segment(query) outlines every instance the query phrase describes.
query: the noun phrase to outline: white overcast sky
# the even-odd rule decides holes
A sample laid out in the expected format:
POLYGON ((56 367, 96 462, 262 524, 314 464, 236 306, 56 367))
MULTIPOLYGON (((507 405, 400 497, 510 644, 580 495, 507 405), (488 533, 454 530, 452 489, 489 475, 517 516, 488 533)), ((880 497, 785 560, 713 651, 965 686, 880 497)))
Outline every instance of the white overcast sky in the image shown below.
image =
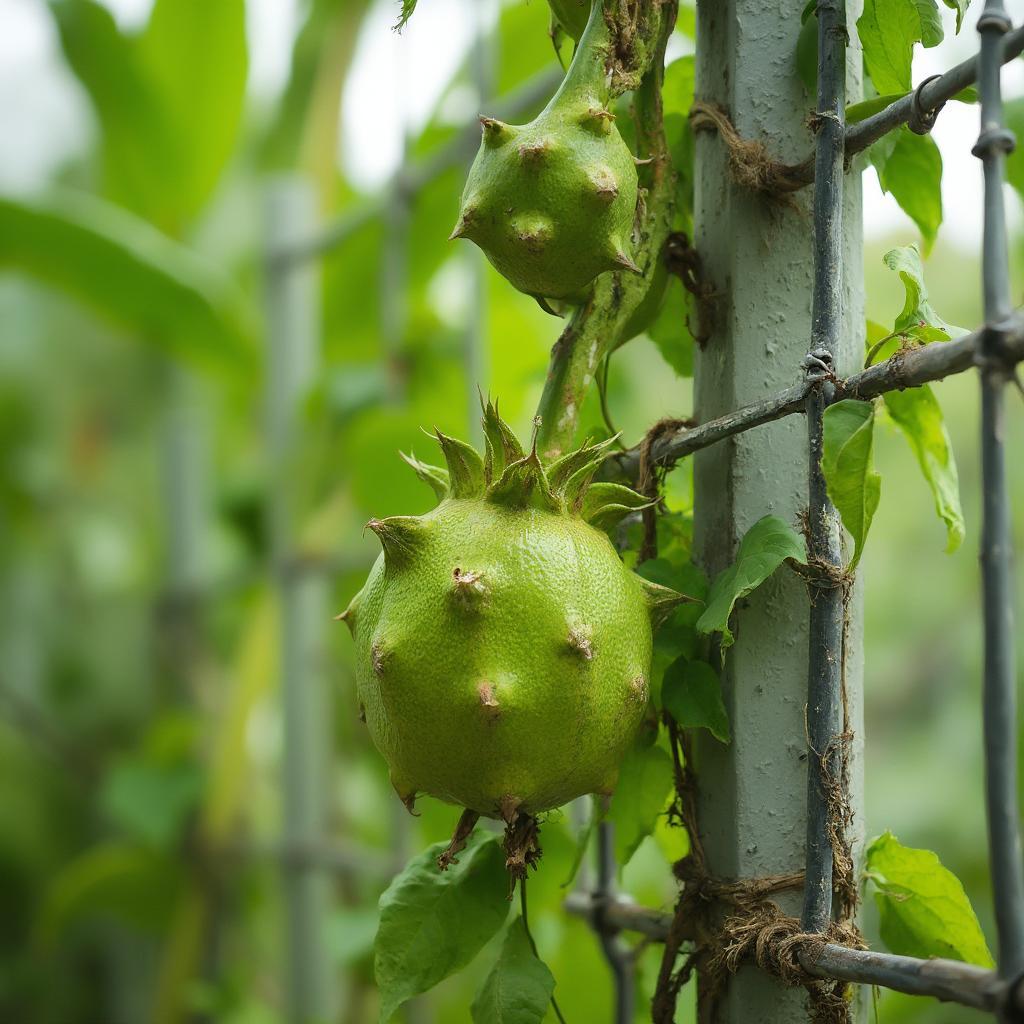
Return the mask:
MULTIPOLYGON (((342 151, 338 156, 357 185, 370 190, 384 181, 401 155, 401 123, 422 124, 471 39, 472 21, 465 13, 479 10, 486 0, 425 0, 401 36, 391 32, 398 0, 378 0, 362 30, 357 57, 344 98, 342 151)), ((55 34, 43 0, 0 0, 0 189, 30 190, 66 155, 85 144, 92 122, 86 103, 59 58, 55 34)), ((973 249, 977 246, 981 214, 980 170, 969 149, 978 130, 978 109, 951 102, 939 119, 934 134, 944 159, 943 194, 945 217, 941 236, 973 249)), ((280 88, 286 76, 297 15, 298 0, 248 0, 252 90, 257 96, 270 97, 280 88)), ((948 39, 937 49, 919 51, 915 61, 915 80, 942 71, 970 54, 978 43, 974 25, 983 3, 975 0, 960 36, 954 38, 952 12, 944 11, 948 39)), ((891 198, 882 195, 873 172, 865 174, 864 203, 865 227, 869 236, 913 229, 891 198)), ((123 26, 131 28, 145 21, 153 0, 105 0, 123 26)), ((1016 60, 1003 72, 1006 96, 1024 95, 1024 61, 1016 60)), ((1006 7, 1017 23, 1024 19, 1024 0, 1008 0, 1006 7)), ((1013 204, 1014 217, 1020 220, 1020 210, 1013 204)))

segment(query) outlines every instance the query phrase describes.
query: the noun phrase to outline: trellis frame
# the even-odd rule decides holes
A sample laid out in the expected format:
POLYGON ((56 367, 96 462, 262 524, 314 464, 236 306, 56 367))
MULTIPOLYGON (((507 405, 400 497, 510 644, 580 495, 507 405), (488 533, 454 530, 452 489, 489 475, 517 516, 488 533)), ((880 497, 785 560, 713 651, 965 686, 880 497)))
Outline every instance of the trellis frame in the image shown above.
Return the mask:
MULTIPOLYGON (((996 972, 952 961, 914 959, 819 942, 800 955, 808 974, 928 995, 996 1013, 1003 1021, 1024 1020, 1024 890, 1016 789, 1016 712, 1009 518, 1002 433, 1004 389, 1024 355, 1024 318, 1010 306, 1002 195, 1003 163, 1014 137, 1002 127, 1000 66, 1024 50, 1024 27, 1013 29, 1000 0, 988 0, 977 27, 983 39, 979 54, 852 127, 844 125, 845 15, 843 0, 819 0, 819 127, 814 157, 787 169, 805 184, 815 183, 814 211, 816 263, 811 345, 801 381, 769 397, 693 427, 666 434, 652 445, 651 461, 663 467, 749 429, 801 412, 808 423, 810 559, 839 570, 839 525, 820 474, 821 422, 825 407, 842 398, 868 399, 978 367, 982 385, 983 478, 985 491, 982 546, 985 622, 985 759, 990 858, 998 902, 999 966, 996 972), (976 78, 979 82, 983 127, 975 149, 985 168, 984 278, 986 326, 958 340, 906 352, 841 380, 831 369, 832 343, 843 315, 839 280, 844 164, 887 132, 937 108, 976 78)), ((472 127, 425 162, 399 172, 385 196, 304 237, 268 237, 266 260, 269 302, 286 291, 289 276, 337 247, 397 198, 403 204, 448 167, 469 157, 477 142, 472 127)), ((839 664, 827 655, 842 644, 842 591, 825 576, 814 583, 808 675, 808 725, 812 751, 833 751, 841 722, 839 664)), ((606 832, 594 891, 573 893, 566 901, 567 911, 587 917, 601 936, 617 982, 616 1020, 629 1021, 631 979, 612 940, 618 931, 635 931, 657 941, 667 937, 669 917, 614 898, 606 832)), ((803 925, 822 933, 832 917, 831 849, 824 831, 829 812, 820 781, 828 760, 812 755, 808 760, 807 880, 803 925)), ((549 93, 555 78, 545 72, 498 105, 510 115, 549 93)), ((635 449, 615 457, 622 474, 635 476, 639 453, 635 449)), ((324 858, 310 857, 299 869, 314 872, 324 858)), ((292 676, 285 687, 301 687, 305 680, 292 676)), ((288 345, 282 332, 275 343, 288 345)))

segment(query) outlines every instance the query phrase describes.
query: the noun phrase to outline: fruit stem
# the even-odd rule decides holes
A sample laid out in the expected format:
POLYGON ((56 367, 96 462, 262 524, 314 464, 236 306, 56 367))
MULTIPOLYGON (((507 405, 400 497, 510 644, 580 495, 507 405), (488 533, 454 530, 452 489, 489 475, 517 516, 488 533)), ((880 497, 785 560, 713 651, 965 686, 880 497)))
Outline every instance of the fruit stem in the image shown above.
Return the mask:
POLYGON ((637 219, 635 252, 641 275, 625 271, 604 273, 597 278, 586 302, 578 308, 552 349, 546 382, 536 411, 541 420, 537 442, 540 453, 547 461, 565 453, 572 448, 584 399, 603 359, 628 338, 624 336, 625 327, 652 285, 665 243, 672 228, 675 201, 675 178, 665 140, 661 99, 665 48, 674 23, 675 4, 665 5, 657 43, 653 48, 651 63, 635 93, 634 118, 637 124, 638 157, 651 160, 643 168, 642 183, 648 192, 637 219))
POLYGON ((606 65, 610 43, 610 33, 605 17, 603 0, 592 0, 591 9, 587 24, 577 46, 568 71, 560 86, 546 107, 544 113, 559 105, 566 106, 605 104, 610 97, 609 77, 606 65))

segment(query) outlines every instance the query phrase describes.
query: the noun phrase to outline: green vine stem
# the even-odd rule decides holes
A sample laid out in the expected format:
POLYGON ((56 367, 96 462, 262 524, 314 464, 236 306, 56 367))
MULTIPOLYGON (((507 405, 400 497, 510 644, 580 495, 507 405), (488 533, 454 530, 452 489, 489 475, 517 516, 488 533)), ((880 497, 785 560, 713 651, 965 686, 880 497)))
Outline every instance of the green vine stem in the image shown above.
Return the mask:
POLYGON ((664 133, 662 99, 665 48, 675 20, 676 2, 652 6, 646 23, 638 28, 635 2, 605 0, 604 17, 612 30, 608 54, 617 62, 612 74, 613 92, 616 81, 627 82, 638 73, 617 63, 623 53, 641 53, 646 61, 634 97, 633 116, 636 127, 640 182, 643 190, 636 225, 636 261, 642 273, 610 272, 598 277, 586 302, 578 308, 552 349, 547 379, 536 411, 540 421, 537 442, 540 453, 550 460, 568 451, 573 444, 582 404, 604 358, 629 337, 630 320, 642 304, 656 278, 664 246, 671 229, 675 203, 675 177, 664 133), (640 45, 641 28, 646 28, 654 42, 648 46, 640 45), (651 9, 658 20, 651 21, 651 9))

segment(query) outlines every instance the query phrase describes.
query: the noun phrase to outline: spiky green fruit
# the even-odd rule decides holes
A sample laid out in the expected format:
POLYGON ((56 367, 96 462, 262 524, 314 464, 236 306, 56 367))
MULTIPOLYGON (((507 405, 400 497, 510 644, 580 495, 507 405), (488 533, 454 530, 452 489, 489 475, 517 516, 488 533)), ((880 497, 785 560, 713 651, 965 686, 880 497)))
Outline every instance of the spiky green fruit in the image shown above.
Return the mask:
POLYGON ((394 787, 410 808, 417 793, 426 793, 485 815, 510 819, 517 813, 536 814, 590 792, 609 792, 647 706, 654 626, 682 599, 676 592, 651 584, 625 567, 604 531, 647 502, 641 495, 619 484, 591 482, 610 444, 586 445, 544 467, 534 446, 527 454, 489 401, 485 406, 486 455, 483 459, 471 446, 437 433, 447 470, 410 460, 415 470, 442 495, 438 507, 424 516, 370 520, 384 548, 365 585, 342 616, 356 640, 358 695, 371 736, 389 764, 394 787))
POLYGON ((615 117, 607 108, 609 97, 605 67, 609 37, 599 2, 595 5, 563 85, 540 115, 526 126, 516 126, 482 117, 482 142, 464 189, 459 218, 451 237, 465 237, 477 244, 500 273, 518 289, 537 298, 579 301, 594 278, 607 270, 639 271, 631 256, 631 239, 637 204, 637 176, 634 158, 615 126, 615 117))

